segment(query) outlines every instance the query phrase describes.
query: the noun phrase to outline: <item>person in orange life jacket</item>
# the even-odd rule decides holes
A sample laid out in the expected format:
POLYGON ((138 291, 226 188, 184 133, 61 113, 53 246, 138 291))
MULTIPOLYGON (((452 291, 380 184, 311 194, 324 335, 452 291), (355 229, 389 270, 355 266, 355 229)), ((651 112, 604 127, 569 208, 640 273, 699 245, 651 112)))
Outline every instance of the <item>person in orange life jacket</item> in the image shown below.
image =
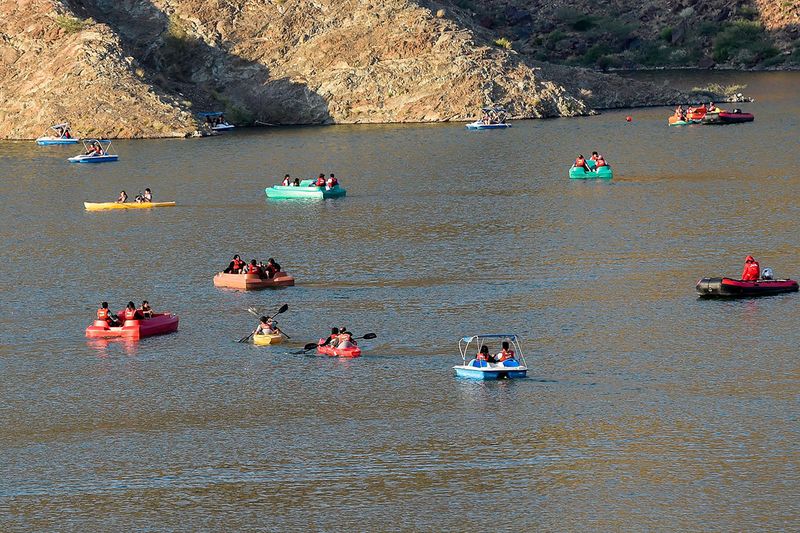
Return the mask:
POLYGON ((341 349, 342 348, 349 348, 354 347, 358 344, 353 340, 352 335, 344 326, 339 329, 338 341, 336 347, 341 349))
POLYGON ((138 310, 144 318, 151 318, 153 314, 153 311, 148 301, 144 300, 142 304, 138 310))
POLYGON ((118 316, 114 314, 109 310, 107 302, 102 302, 100 308, 97 312, 97 319, 106 321, 107 324, 111 327, 116 327, 120 325, 120 321, 118 316))
POLYGON ((258 274, 260 277, 262 274, 261 269, 260 269, 256 260, 254 259, 253 258, 248 266, 247 271, 248 274, 258 274))
POLYGON ((575 161, 575 165, 573 165, 577 168, 582 168, 587 172, 591 171, 591 170, 587 164, 585 159, 583 155, 579 154, 575 161))
POLYGON ((480 361, 494 362, 494 358, 489 352, 489 347, 485 345, 480 348, 478 353, 475 358, 480 361))
POLYGON ((510 359, 514 359, 515 353, 514 351, 510 349, 509 342, 507 341, 503 341, 501 347, 502 345, 502 351, 494 356, 496 362, 502 362, 510 359))
POLYGON ((139 312, 132 301, 129 301, 123 313, 123 317, 124 321, 133 320, 138 320, 144 317, 143 316, 140 310, 139 312))
POLYGON ((335 177, 333 173, 331 173, 326 183, 326 190, 330 190, 338 184, 338 181, 335 177))
POLYGON ((127 201, 128 197, 125 191, 121 191, 116 201, 116 203, 124 203, 127 201))
POLYGON ((222 272, 226 273, 230 273, 237 274, 241 273, 245 265, 245 263, 237 253, 233 258, 233 260, 229 264, 229 266, 222 272))
POLYGON ((599 155, 597 161, 596 159, 596 163, 595 172, 597 172, 601 167, 608 166, 602 155, 599 155))
POLYGON ((312 182, 312 186, 320 187, 324 187, 325 185, 325 178, 324 174, 320 174, 317 179, 316 182, 312 182))
POLYGON ((757 281, 760 277, 760 266, 758 262, 749 254, 746 258, 743 272, 741 278, 744 281, 757 281))
POLYGON ((593 151, 591 156, 590 159, 591 160, 596 162, 598 159, 602 157, 602 156, 599 155, 597 151, 593 151))
POLYGON ((265 270, 268 278, 273 278, 277 272, 281 272, 281 267, 273 258, 269 258, 265 270))
POLYGON ((289 186, 291 182, 291 179, 289 174, 286 174, 282 182, 282 186, 289 186))

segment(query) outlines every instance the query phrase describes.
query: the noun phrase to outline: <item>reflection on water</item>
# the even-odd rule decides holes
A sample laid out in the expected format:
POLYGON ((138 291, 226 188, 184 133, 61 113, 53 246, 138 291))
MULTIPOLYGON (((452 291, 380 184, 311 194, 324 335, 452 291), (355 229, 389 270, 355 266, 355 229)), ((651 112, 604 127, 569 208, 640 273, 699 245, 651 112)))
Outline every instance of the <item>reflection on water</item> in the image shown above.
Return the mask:
MULTIPOLYGON (((796 99, 797 74, 712 74, 748 83, 756 122, 739 126, 667 128, 668 108, 643 109, 583 119, 519 122, 509 131, 468 133, 460 125, 300 128, 248 131, 206 140, 118 142, 119 164, 80 167, 66 164, 71 148, 35 148, 29 143, 3 143, 0 215, 5 275, 0 278, 0 465, 0 523, 4 529, 54 530, 185 529, 353 530, 602 529, 798 529, 797 294, 737 302, 698 301, 692 287, 701 276, 739 273, 744 255, 753 254, 780 275, 799 276, 797 150, 798 105, 796 99), (500 330, 520 333, 530 371, 528 380, 482 384, 453 378, 459 336, 500 330), (101 300, 120 306, 132 298, 181 315, 180 332, 137 342, 87 340, 82 336, 101 300), (214 289, 211 278, 233 255, 277 259, 299 284, 286 290, 249 293, 214 289), (349 191, 344 200, 310 203, 266 200, 263 190, 285 173, 304 177, 334 171, 349 191), (379 338, 362 342, 364 357, 350 361, 294 352, 342 324, 358 334, 375 331, 379 338), (123 189, 132 194, 146 187, 178 207, 144 212, 84 212, 81 202, 111 200, 123 189), (256 325, 247 307, 274 309, 290 304, 280 323, 292 339, 275 347, 236 343, 256 325), (616 169, 611 183, 570 182, 565 175, 576 152, 602 151, 616 169)), ((665 73, 679 83, 700 85, 696 73, 665 73)))

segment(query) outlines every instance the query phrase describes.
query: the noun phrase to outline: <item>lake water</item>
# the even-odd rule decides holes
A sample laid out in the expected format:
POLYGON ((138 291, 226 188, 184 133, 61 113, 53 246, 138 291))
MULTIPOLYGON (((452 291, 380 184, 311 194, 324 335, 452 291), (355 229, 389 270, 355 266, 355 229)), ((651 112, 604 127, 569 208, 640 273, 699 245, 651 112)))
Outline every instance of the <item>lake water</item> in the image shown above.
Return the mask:
POLYGON ((0 227, 3 273, 0 283, 0 530, 167 530, 477 531, 482 530, 796 530, 800 528, 798 295, 792 294, 756 300, 722 302, 697 300, 693 285, 701 276, 738 275, 748 253, 781 276, 800 277, 799 73, 677 73, 639 74, 690 87, 709 80, 747 83, 756 122, 733 126, 668 128, 666 107, 609 112, 598 117, 518 122, 508 131, 466 132, 461 124, 321 127, 248 130, 209 139, 114 142, 121 162, 104 165, 69 165, 75 147, 38 148, 30 142, 0 143, 0 227), (454 379, 458 338, 466 334, 510 331, 521 334, 530 371, 528 380, 482 383, 454 379), (85 340, 84 333, 102 299, 116 308, 144 299, 181 317, 180 332, 131 344, 85 340), (250 293, 214 289, 211 278, 236 252, 246 259, 275 257, 298 281, 292 289, 250 293), (347 199, 319 202, 267 201, 262 190, 287 172, 300 178, 334 171, 348 190, 347 199), (291 354, 338 325, 379 337, 362 343, 364 357, 347 361, 291 354), (274 348, 235 343, 256 325, 248 306, 274 310, 284 302, 291 309, 278 320, 292 340, 274 348), (147 212, 84 212, 81 202, 113 200, 122 188, 132 195, 150 186, 158 200, 176 200, 178 207, 147 212), (613 182, 574 182, 565 176, 573 158, 596 149, 604 153, 616 172, 613 182))

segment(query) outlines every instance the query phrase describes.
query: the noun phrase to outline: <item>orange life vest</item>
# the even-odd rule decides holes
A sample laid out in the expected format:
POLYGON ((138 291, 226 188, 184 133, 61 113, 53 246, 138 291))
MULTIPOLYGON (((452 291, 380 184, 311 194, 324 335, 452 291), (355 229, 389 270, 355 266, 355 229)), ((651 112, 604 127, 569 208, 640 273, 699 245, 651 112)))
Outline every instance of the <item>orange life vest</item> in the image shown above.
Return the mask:
POLYGON ((512 350, 507 350, 509 351, 505 351, 501 352, 500 357, 497 362, 502 362, 509 359, 513 359, 515 354, 516 353, 512 350))
POLYGON ((136 319, 136 310, 134 309, 130 309, 126 308, 124 315, 125 320, 132 320, 136 319))
POLYGON ((108 320, 110 317, 110 312, 108 309, 104 308, 100 308, 97 312, 97 318, 100 320, 108 320))
POLYGON ((319 177, 316 182, 316 186, 320 187, 325 186, 325 180, 323 177, 319 177))
POLYGON ((586 163, 584 158, 576 158, 575 165, 577 167, 584 167, 586 163))
POLYGON ((597 168, 605 166, 607 166, 607 164, 604 159, 600 158, 596 160, 596 166, 597 168))
POLYGON ((236 270, 241 270, 245 264, 243 260, 239 259, 234 259, 233 262, 233 269, 236 270))

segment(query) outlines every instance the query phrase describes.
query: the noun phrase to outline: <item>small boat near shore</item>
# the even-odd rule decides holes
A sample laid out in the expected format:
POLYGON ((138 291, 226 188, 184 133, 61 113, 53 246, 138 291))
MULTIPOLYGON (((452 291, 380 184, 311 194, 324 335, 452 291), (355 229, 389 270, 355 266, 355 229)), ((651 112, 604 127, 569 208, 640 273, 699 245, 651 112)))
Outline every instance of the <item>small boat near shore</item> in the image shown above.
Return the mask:
POLYGON ((173 207, 177 204, 174 202, 126 202, 122 203, 114 202, 106 202, 98 203, 84 202, 85 210, 90 211, 113 210, 138 209, 146 209, 160 207, 173 207))
POLYGON ((36 144, 41 146, 54 145, 70 145, 79 143, 80 139, 72 137, 69 123, 63 123, 51 126, 50 129, 54 131, 57 135, 46 135, 48 132, 36 139, 36 144))
POLYGON ((316 181, 312 179, 301 180, 299 186, 293 186, 275 185, 265 189, 266 197, 272 199, 321 199, 340 198, 346 196, 347 191, 338 184, 330 188, 315 186, 316 181))
POLYGON ((569 173, 569 179, 613 179, 613 171, 610 165, 603 166, 599 170, 595 171, 596 163, 588 158, 586 162, 592 171, 587 171, 583 168, 576 167, 575 165, 571 166, 569 173))
POLYGON ((273 278, 261 277, 257 273, 249 274, 233 274, 220 272, 214 276, 213 282, 215 287, 243 290, 259 290, 271 288, 279 288, 283 287, 294 286, 295 282, 294 278, 285 272, 276 272, 273 278))
POLYGON ((483 114, 481 118, 471 123, 466 124, 465 128, 469 130, 485 130, 510 128, 511 124, 507 123, 507 114, 504 109, 497 107, 485 107, 481 109, 483 114))
POLYGON ((67 159, 72 163, 101 163, 118 161, 118 155, 109 153, 109 149, 111 144, 110 140, 87 139, 82 142, 87 152, 67 159))
MULTIPOLYGON (((92 325, 88 326, 85 331, 86 338, 108 338, 117 337, 133 340, 151 336, 171 333, 177 331, 179 323, 179 317, 171 313, 154 314, 151 318, 128 320, 124 321, 123 325, 112 327, 104 320, 95 320, 92 325)), ((124 314, 120 311, 119 315, 124 314)))
POLYGON ((771 280, 763 279, 748 281, 723 277, 707 277, 699 280, 696 285, 696 290, 701 298, 736 298, 766 296, 787 292, 798 292, 798 282, 790 279, 771 280))
POLYGON ((462 337, 459 341, 459 349, 462 360, 462 364, 453 367, 457 377, 484 380, 523 378, 527 376, 527 368, 517 334, 509 333, 507 334, 487 334, 462 337), (474 351, 476 355, 485 344, 486 340, 508 341, 514 352, 514 358, 497 363, 479 360, 471 355, 474 351))

